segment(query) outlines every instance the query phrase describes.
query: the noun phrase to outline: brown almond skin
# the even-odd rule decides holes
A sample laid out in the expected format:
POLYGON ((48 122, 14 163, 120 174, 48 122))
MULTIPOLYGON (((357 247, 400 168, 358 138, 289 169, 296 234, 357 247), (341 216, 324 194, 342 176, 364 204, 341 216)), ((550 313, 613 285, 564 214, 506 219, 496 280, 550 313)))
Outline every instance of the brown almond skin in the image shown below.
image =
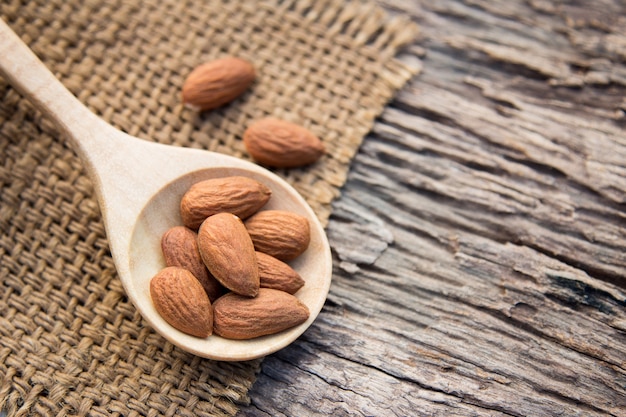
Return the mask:
POLYGON ((256 252, 260 278, 260 284, 261 288, 270 288, 280 290, 294 295, 305 283, 304 279, 289 265, 273 257, 262 252, 256 252))
POLYGON ((201 257, 212 275, 225 287, 238 294, 249 297, 257 296, 260 285, 260 280, 256 255, 252 241, 242 221, 236 216, 230 213, 220 213, 207 218, 201 225, 198 234, 198 245, 201 257))
POLYGON ((271 196, 271 190, 263 184, 251 178, 240 176, 227 177, 210 179, 193 184, 182 197, 180 205, 180 213, 184 225, 193 230, 197 230, 202 222, 208 217, 221 212, 230 212, 244 220, 256 212, 267 203, 271 196))
POLYGON ((309 311, 306 305, 293 295, 275 289, 261 288, 257 297, 249 298, 232 293, 227 294, 219 298, 214 304, 214 332, 221 337, 240 340, 254 338, 277 333, 305 322, 309 316, 309 311))
POLYGON ((260 211, 249 218, 245 221, 246 228, 252 240, 256 250, 265 253, 285 262, 292 260, 301 254, 307 249, 310 242, 310 226, 308 220, 304 217, 292 212, 280 210, 265 210, 260 211))
POLYGON ((272 167, 283 168, 291 168, 304 166, 316 162, 325 152, 324 145, 320 139, 307 129, 299 125, 276 118, 265 118, 255 122, 246 129, 243 138, 243 142, 250 155, 260 164, 272 167))
POLYGON ((225 57, 199 65, 191 71, 185 80, 182 89, 182 102, 188 106, 200 111, 211 110, 222 106, 232 101, 244 93, 254 81, 256 74, 253 65, 248 61, 235 57, 225 57))
POLYGON ((161 248, 165 260, 166 266, 174 266, 181 267, 190 271, 198 280, 213 303, 223 292, 223 288, 219 282, 211 275, 204 263, 200 255, 197 242, 197 233, 188 228, 183 226, 176 226, 167 230, 163 235, 161 241, 161 248))
POLYGON ((180 331, 197 337, 204 338, 212 334, 213 328, 213 310, 209 299, 202 286, 192 273, 185 269, 177 267, 166 267, 155 275, 150 282, 150 292, 152 300, 157 311, 165 321, 180 331))

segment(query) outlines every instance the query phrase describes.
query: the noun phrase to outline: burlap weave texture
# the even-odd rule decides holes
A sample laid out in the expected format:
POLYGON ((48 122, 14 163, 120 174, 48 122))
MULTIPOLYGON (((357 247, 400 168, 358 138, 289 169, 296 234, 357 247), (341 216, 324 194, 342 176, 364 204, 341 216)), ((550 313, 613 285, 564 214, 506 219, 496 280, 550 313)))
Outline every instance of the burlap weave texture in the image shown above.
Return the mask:
MULTIPOLYGON (((394 58, 400 46, 412 40, 416 29, 411 23, 388 20, 380 10, 362 2, 307 1, 202 1, 40 0, 32 1, 4 0, 0 6, 0 15, 74 94, 94 112, 121 130, 145 139, 173 145, 207 149, 249 159, 240 139, 248 123, 271 114, 303 125, 323 139, 328 153, 318 164, 300 169, 277 171, 306 198, 325 225, 330 213, 330 202, 339 195, 353 157, 374 119, 393 95, 416 71, 394 58), (252 61, 259 76, 250 91, 226 107, 200 115, 182 107, 179 92, 187 72, 201 62, 232 54, 252 61)), ((261 361, 225 363, 202 359, 175 348, 150 329, 126 297, 109 253, 106 236, 91 183, 75 153, 51 123, 0 78, 0 407, 13 415, 173 415, 206 416, 235 415, 238 404, 245 403, 261 361)))

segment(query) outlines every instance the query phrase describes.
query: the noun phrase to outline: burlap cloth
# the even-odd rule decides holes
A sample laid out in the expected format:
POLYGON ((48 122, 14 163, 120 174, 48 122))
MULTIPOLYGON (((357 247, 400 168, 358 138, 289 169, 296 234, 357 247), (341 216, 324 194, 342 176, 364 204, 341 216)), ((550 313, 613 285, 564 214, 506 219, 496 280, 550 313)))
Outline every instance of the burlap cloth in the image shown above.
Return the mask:
MULTIPOLYGON (((169 144, 214 150, 248 159, 240 138, 249 121, 271 114, 305 125, 322 138, 329 153, 314 167, 279 172, 303 194, 325 225, 328 219, 332 200, 338 196, 353 157, 374 120, 393 95, 417 70, 401 63, 396 56, 400 47, 414 38, 415 26, 409 22, 388 18, 379 8, 356 1, 286 1, 150 0, 146 1, 86 0, 2 0, 0 14, 74 94, 105 120, 134 136, 169 144), (198 115, 180 105, 180 91, 185 75, 198 63, 229 54, 249 59, 257 68, 258 78, 249 93, 222 109, 198 115)), ((226 363, 202 359, 172 346, 150 328, 126 298, 108 250, 107 241, 92 185, 76 155, 56 129, 0 78, 0 407, 10 415, 94 415, 147 416, 166 415, 211 416, 234 415, 244 402, 262 361, 226 363)))

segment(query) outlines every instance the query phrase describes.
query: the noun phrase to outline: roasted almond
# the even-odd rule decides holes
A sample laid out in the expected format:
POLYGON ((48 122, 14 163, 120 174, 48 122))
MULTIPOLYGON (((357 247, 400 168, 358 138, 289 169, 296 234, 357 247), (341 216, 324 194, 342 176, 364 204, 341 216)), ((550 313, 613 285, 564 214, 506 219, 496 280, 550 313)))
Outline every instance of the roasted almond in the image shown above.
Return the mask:
POLYGON ((226 57, 202 64, 193 69, 184 82, 182 89, 182 99, 184 104, 196 110, 209 110, 217 108, 232 101, 241 95, 248 89, 255 79, 255 70, 251 62, 235 57, 226 57))
POLYGON ((282 261, 289 261, 297 257, 307 249, 310 242, 310 226, 308 220, 304 217, 292 212, 280 210, 265 210, 260 211, 249 218, 245 221, 245 226, 257 251, 263 252, 276 258, 282 261))
POLYGON ((261 288, 270 288, 280 290, 294 295, 305 283, 304 279, 289 265, 267 254, 256 251, 260 278, 260 284, 261 288))
POLYGON ((199 228, 198 237, 198 245, 201 258, 213 276, 225 287, 238 294, 249 297, 255 297, 259 290, 260 282, 257 259, 252 241, 242 221, 236 216, 230 213, 220 213, 207 218, 199 228))
POLYGON ((158 313, 172 326, 182 332, 202 338, 211 335, 213 330, 213 310, 209 299, 201 284, 188 270, 177 267, 166 267, 155 275, 150 282, 150 294, 154 305, 158 313))
POLYGON ((200 225, 206 218, 218 213, 225 212, 232 213, 244 220, 256 212, 267 203, 271 196, 271 190, 263 184, 251 178, 240 176, 232 176, 205 180, 193 184, 183 196, 180 205, 180 212, 184 226, 196 231, 200 225))
POLYGON ((308 165, 318 160, 325 152, 324 145, 320 139, 307 129, 299 125, 276 118, 267 118, 256 121, 244 131, 243 142, 250 155, 259 163, 267 166, 283 168, 290 168, 308 165))
POLYGON ((198 280, 212 302, 222 294, 223 287, 210 273, 204 263, 200 255, 197 242, 197 233, 188 228, 183 226, 176 226, 167 230, 163 235, 161 241, 161 248, 165 260, 166 266, 174 266, 181 267, 190 271, 198 280))
POLYGON ((214 331, 217 335, 230 339, 250 339, 279 332, 303 323, 309 318, 309 311, 307 306, 294 296, 283 291, 266 288, 260 288, 258 296, 251 298, 245 297, 232 293, 226 294, 214 302, 214 331))

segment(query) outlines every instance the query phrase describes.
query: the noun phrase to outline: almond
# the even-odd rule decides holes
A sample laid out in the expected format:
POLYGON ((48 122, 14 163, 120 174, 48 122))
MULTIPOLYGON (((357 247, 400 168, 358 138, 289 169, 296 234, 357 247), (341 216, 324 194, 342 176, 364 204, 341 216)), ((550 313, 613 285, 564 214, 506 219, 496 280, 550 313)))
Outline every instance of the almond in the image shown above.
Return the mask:
POLYGON ((226 57, 202 64, 193 69, 184 82, 182 89, 182 100, 187 106, 199 111, 215 109, 232 101, 244 93, 253 82, 255 78, 255 69, 249 61, 234 57, 226 57))
POLYGON ((180 212, 184 226, 196 231, 201 223, 208 217, 221 212, 230 212, 241 218, 245 219, 256 212, 267 203, 271 196, 271 190, 263 184, 251 178, 240 176, 232 176, 205 180, 194 184, 182 197, 180 205, 180 212))
POLYGON ((236 216, 230 213, 220 213, 207 218, 201 225, 198 234, 198 245, 201 257, 209 270, 218 281, 225 287, 236 293, 244 296, 253 297, 257 295, 260 285, 260 281, 257 261, 253 243, 242 221, 236 216))
POLYGON ((251 298, 245 297, 232 293, 227 294, 219 298, 214 304, 214 331, 217 335, 230 339, 249 339, 266 335, 274 334, 305 322, 309 316, 309 311, 306 305, 293 295, 275 289, 261 288, 257 297, 251 298))
POLYGON ((318 160, 325 152, 324 146, 320 139, 307 129, 299 125, 276 118, 266 118, 258 121, 249 126, 244 133, 243 142, 248 152, 258 163, 272 167, 285 168, 299 167, 310 164, 318 160))
POLYGON ((260 211, 249 218, 245 221, 245 226, 257 251, 263 252, 276 258, 282 261, 289 261, 297 257, 306 250, 310 242, 310 226, 306 218, 302 216, 292 212, 280 210, 267 210, 260 211))
POLYGON ((184 268, 191 272, 201 284, 212 302, 222 294, 222 286, 210 273, 204 263, 200 255, 197 242, 197 234, 190 229, 183 226, 176 226, 167 230, 163 235, 161 241, 162 252, 165 260, 166 266, 175 266, 184 268))
POLYGON ((260 278, 260 284, 261 288, 270 288, 280 290, 294 295, 305 283, 302 277, 289 265, 273 257, 262 252, 256 252, 260 278))
POLYGON ((209 299, 202 286, 192 273, 185 269, 177 267, 166 267, 155 275, 150 282, 150 292, 152 300, 157 311, 170 325, 184 333, 203 338, 212 334, 213 328, 213 310, 209 299))

